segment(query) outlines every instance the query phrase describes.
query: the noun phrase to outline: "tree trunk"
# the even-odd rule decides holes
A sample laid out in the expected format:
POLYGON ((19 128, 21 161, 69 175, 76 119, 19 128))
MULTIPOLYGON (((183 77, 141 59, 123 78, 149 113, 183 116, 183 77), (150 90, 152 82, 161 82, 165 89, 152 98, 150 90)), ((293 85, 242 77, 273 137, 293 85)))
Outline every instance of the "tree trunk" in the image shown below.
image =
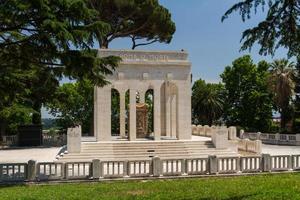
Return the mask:
POLYGON ((104 49, 108 49, 108 47, 109 43, 107 39, 101 39, 101 37, 97 36, 97 37, 99 44, 99 48, 104 49))
POLYGON ((6 123, 4 121, 0 121, 0 141, 2 141, 2 136, 6 135, 5 134, 6 128, 6 123))
POLYGON ((41 125, 41 109, 42 105, 40 103, 36 102, 33 104, 33 108, 35 111, 35 113, 33 113, 32 118, 32 124, 39 125, 41 125))

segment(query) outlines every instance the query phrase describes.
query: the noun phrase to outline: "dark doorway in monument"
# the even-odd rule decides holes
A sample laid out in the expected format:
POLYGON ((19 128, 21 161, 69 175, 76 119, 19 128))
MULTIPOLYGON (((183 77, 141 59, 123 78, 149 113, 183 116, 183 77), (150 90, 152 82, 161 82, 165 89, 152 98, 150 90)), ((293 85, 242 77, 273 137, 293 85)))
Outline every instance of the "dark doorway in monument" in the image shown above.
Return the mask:
POLYGON ((125 136, 128 137, 129 131, 129 110, 130 94, 128 89, 125 94, 125 136))
POLYGON ((147 132, 149 135, 153 135, 152 134, 154 130, 153 128, 154 126, 153 113, 154 109, 153 111, 154 105, 154 101, 153 96, 154 98, 154 93, 153 89, 148 89, 145 94, 145 102, 147 106, 147 132))
POLYGON ((111 91, 111 132, 112 136, 119 136, 120 134, 120 95, 118 91, 119 90, 113 89, 111 91))

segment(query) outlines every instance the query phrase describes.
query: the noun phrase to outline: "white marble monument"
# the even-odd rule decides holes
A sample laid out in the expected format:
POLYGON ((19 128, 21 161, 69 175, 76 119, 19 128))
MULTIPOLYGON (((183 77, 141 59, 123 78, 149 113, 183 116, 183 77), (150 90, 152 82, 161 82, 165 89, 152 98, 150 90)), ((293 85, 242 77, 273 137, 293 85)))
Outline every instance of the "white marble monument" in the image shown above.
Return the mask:
POLYGON ((111 83, 102 88, 100 87, 95 87, 94 112, 94 134, 97 141, 112 141, 111 130, 111 93, 112 89, 116 89, 119 93, 120 97, 120 136, 131 141, 137 140, 137 136, 136 123, 137 119, 136 110, 136 95, 140 96, 140 103, 144 103, 147 90, 152 89, 154 97, 154 107, 153 112, 154 128, 152 136, 153 140, 159 140, 162 138, 166 138, 182 140, 191 140, 191 64, 188 60, 188 54, 184 51, 152 51, 130 50, 120 50, 103 49, 99 50, 99 57, 104 57, 112 55, 121 57, 123 59, 114 73, 106 78, 111 83), (125 135, 125 120, 126 118, 125 105, 126 107, 125 98, 126 91, 129 91, 130 100, 129 103, 129 132, 127 138, 125 135))

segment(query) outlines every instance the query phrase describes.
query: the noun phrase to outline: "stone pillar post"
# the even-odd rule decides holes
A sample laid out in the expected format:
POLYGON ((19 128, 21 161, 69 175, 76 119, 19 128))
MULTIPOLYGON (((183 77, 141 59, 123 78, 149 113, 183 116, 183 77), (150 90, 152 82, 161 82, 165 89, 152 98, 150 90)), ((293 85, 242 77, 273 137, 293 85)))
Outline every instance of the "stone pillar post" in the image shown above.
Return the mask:
POLYGON ((152 169, 153 175, 154 177, 158 177, 161 176, 161 162, 160 158, 155 156, 152 160, 152 169))
POLYGON ((265 172, 270 172, 272 167, 271 164, 271 158, 270 154, 262 154, 262 171, 265 172))
POLYGON ((125 103, 126 105, 125 98, 125 91, 120 91, 120 135, 123 139, 125 136, 126 129, 125 126, 125 120, 126 110, 125 103))
POLYGON ((216 156, 214 155, 212 155, 208 157, 208 164, 209 170, 209 174, 217 174, 218 172, 218 160, 216 156))
POLYGON ((103 175, 101 175, 102 173, 100 160, 98 159, 93 159, 92 162, 92 173, 93 179, 98 179, 103 175))
POLYGON ((212 136, 212 141, 215 147, 218 148, 227 148, 229 147, 228 138, 228 131, 226 127, 224 127, 216 129, 215 133, 212 136))
POLYGON ((130 104, 129 123, 129 140, 132 141, 132 140, 136 140, 136 90, 134 89, 130 89, 130 104))
POLYGON ((245 132, 242 128, 240 131, 240 138, 243 139, 244 138, 244 134, 245 132))
POLYGON ((255 146, 256 152, 255 153, 261 154, 262 152, 262 141, 260 140, 256 140, 255 142, 255 146))
POLYGON ((229 134, 229 140, 235 140, 237 135, 237 131, 235 126, 231 126, 228 128, 229 134))
POLYGON ((158 86, 154 88, 154 140, 160 140, 161 134, 161 102, 160 87, 158 86))
POLYGON ((30 160, 28 161, 27 176, 27 180, 30 181, 35 181, 36 177, 37 168, 37 164, 35 160, 30 160))
POLYGON ((68 153, 80 153, 81 149, 81 126, 77 126, 73 128, 68 128, 67 133, 67 149, 68 153))

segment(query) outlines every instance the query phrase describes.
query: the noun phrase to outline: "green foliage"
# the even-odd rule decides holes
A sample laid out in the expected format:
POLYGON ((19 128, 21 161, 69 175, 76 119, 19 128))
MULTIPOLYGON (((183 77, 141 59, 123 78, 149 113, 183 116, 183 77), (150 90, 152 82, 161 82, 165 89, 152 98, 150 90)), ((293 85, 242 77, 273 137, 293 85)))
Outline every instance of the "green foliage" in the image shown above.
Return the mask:
POLYGON ((294 199, 300 199, 300 173, 285 173, 281 174, 277 174, 225 177, 194 178, 163 180, 131 181, 118 181, 94 183, 75 183, 47 184, 41 185, 37 184, 33 185, 0 186, 0 195, 2 200, 21 199, 51 200, 54 199, 94 199, 113 200, 124 199, 128 200, 133 199, 141 199, 145 200, 150 199, 171 199, 169 200, 198 199, 239 200, 243 199, 247 200, 256 199, 254 200, 281 199, 291 200, 294 199))
POLYGON ((250 56, 244 56, 233 61, 232 66, 227 66, 221 77, 224 83, 226 99, 225 99, 224 118, 228 125, 239 125, 250 131, 268 131, 271 125, 273 101, 271 92, 268 87, 268 77, 270 76, 268 70, 268 63, 262 61, 256 66, 252 61, 250 56))
POLYGON ((205 124, 211 125, 222 116, 223 110, 224 99, 223 96, 224 92, 223 85, 221 84, 217 84, 207 83, 206 84, 204 80, 198 79, 194 84, 192 88, 192 105, 193 123, 196 124, 202 124, 207 125, 205 124))
POLYGON ((6 107, 0 110, 0 123, 1 129, 4 129, 3 132, 6 132, 7 135, 14 134, 16 134, 18 129, 18 126, 21 125, 31 124, 31 117, 32 115, 35 111, 29 107, 27 107, 21 104, 15 103, 8 107, 6 107))
MULTIPOLYGON (((12 0, 10 1, 1 1, 0 8, 0 94, 1 98, 0 105, 0 111, 10 108, 15 105, 33 109, 32 116, 32 123, 37 124, 41 123, 40 110, 43 104, 51 100, 60 80, 64 76, 72 79, 81 80, 86 79, 97 85, 102 86, 107 83, 103 75, 111 74, 117 65, 121 58, 113 57, 101 58, 97 57, 97 50, 92 50, 93 42, 97 34, 106 32, 110 29, 110 25, 95 19, 98 13, 96 10, 88 8, 85 0, 62 0, 58 1, 38 0, 12 0)), ((0 116, 1 124, 6 126, 10 126, 16 122, 10 122, 6 116, 0 116)))
POLYGON ((57 125, 61 127, 66 130, 68 128, 79 124, 82 125, 82 133, 90 133, 92 125, 93 119, 93 86, 91 82, 87 80, 83 80, 75 83, 66 83, 59 87, 55 93, 55 99, 46 105, 49 110, 51 114, 57 117, 57 125))
POLYGON ((294 80, 296 72, 295 71, 294 64, 291 62, 290 64, 287 59, 283 59, 279 60, 275 60, 270 66, 271 67, 270 72, 271 73, 270 80, 271 84, 271 89, 274 95, 274 101, 278 111, 280 112, 281 116, 281 128, 285 130, 287 122, 292 119, 293 110, 293 105, 291 105, 292 98, 294 95, 295 84, 294 80))
POLYGON ((4 1, 0 5, 0 16, 1 20, 0 31, 0 65, 2 69, 27 69, 30 67, 44 68, 52 71, 56 76, 60 77, 63 75, 77 79, 87 78, 95 84, 103 85, 103 74, 111 73, 111 69, 117 66, 119 59, 114 57, 102 58, 97 58, 97 51, 91 49, 96 33, 107 32, 110 28, 109 24, 99 21, 94 20, 98 13, 94 10, 87 7, 85 0, 62 0, 58 1, 36 0, 30 0, 26 1, 20 0, 4 1))
POLYGON ((241 16, 243 21, 250 18, 253 11, 257 14, 257 10, 260 6, 264 9, 267 6, 267 14, 264 20, 261 21, 256 27, 248 29, 244 31, 242 36, 243 44, 241 48, 243 50, 250 48, 257 42, 260 46, 260 53, 265 55, 268 54, 274 54, 275 50, 281 47, 287 48, 289 56, 299 56, 300 48, 299 36, 300 28, 300 1, 296 0, 242 0, 231 7, 224 15, 222 19, 223 21, 225 19, 234 12, 238 12, 241 16))
POLYGON ((55 129, 57 128, 56 119, 54 118, 43 118, 42 120, 43 130, 48 130, 52 128, 55 129))
POLYGON ((147 105, 148 110, 147 114, 148 118, 148 132, 151 133, 154 131, 154 124, 153 115, 154 109, 153 111, 154 107, 154 101, 153 90, 148 90, 145 95, 145 102, 147 105))
POLYGON ((120 131, 120 95, 118 91, 114 89, 112 89, 111 94, 111 133, 115 135, 119 135, 120 131))
POLYGON ((116 38, 121 38, 130 37, 132 40, 132 49, 136 48, 137 46, 146 45, 156 42, 161 42, 170 43, 171 40, 176 28, 174 23, 171 19, 171 15, 168 10, 159 4, 158 0, 88 0, 91 8, 98 10, 97 20, 102 21, 110 25, 109 31, 104 33, 99 33, 97 36, 99 42, 99 46, 103 48, 108 48, 109 43, 116 38))

